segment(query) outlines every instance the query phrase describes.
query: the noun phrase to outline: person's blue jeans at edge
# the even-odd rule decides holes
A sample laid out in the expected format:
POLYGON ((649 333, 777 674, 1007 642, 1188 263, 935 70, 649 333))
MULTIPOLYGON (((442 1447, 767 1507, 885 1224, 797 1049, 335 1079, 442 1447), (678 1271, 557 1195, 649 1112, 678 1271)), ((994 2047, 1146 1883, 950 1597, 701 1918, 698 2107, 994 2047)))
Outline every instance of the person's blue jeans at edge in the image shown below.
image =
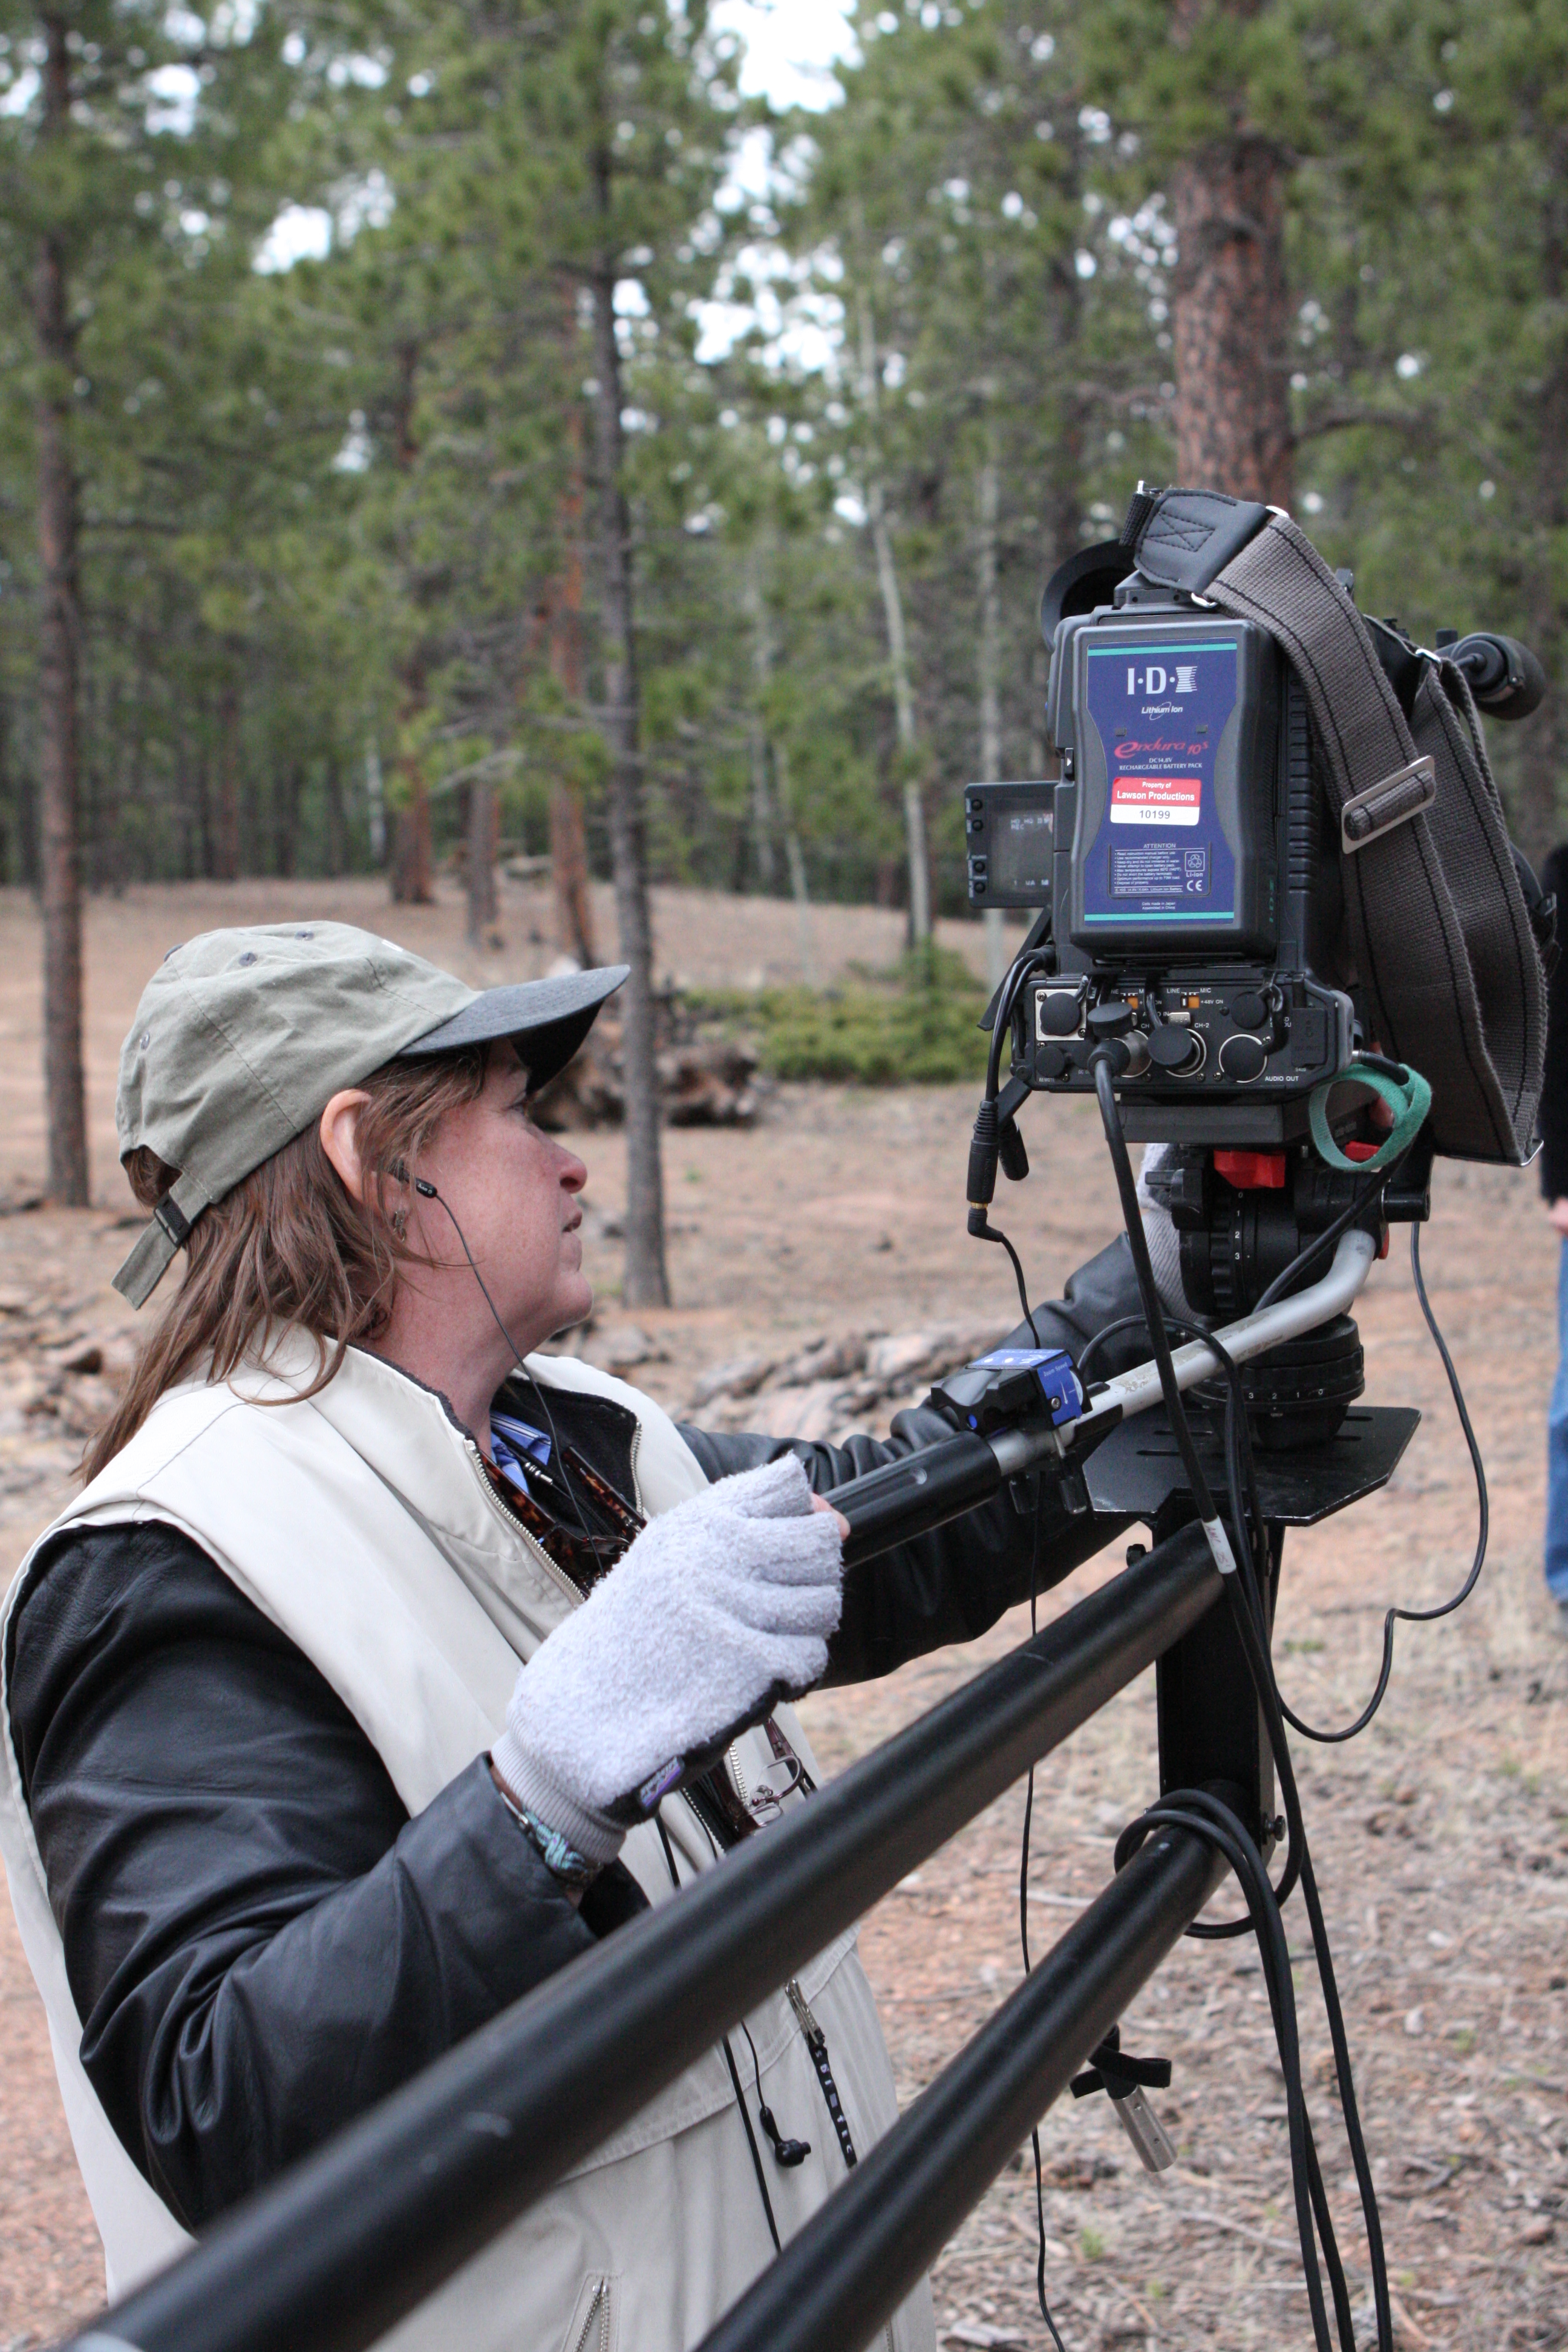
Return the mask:
POLYGON ((1548 1591, 1560 1606, 1568 1612, 1568 1240, 1562 1244, 1558 1291, 1558 1332, 1559 1360, 1551 1402, 1548 1424, 1549 1472, 1544 1565, 1548 1591))

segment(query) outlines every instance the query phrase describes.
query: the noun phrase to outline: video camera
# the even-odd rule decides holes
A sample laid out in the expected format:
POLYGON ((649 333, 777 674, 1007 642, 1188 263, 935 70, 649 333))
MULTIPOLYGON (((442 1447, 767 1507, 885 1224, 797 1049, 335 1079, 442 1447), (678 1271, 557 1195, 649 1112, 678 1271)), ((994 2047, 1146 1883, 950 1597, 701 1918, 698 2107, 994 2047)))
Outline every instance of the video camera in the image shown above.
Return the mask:
MULTIPOLYGON (((1258 1936, 1286 2082, 1293 2192, 1316 2347, 1349 2346, 1356 2328, 1307 2117, 1283 1905, 1300 1886, 1316 1956, 1345 2132, 1363 2202, 1379 2352, 1394 2340, 1384 2249, 1328 1937, 1285 1727, 1335 1745, 1365 1729, 1389 1689, 1395 1621, 1447 1615, 1472 1591, 1486 1557, 1488 1508, 1482 1456, 1421 1276, 1419 1240, 1436 1153, 1518 1165, 1530 1154, 1542 1076, 1551 908, 1509 842, 1477 715, 1523 718, 1546 690, 1534 656, 1505 636, 1443 632, 1428 652, 1392 622, 1371 622, 1288 515, 1224 492, 1138 489, 1120 541, 1084 551, 1055 574, 1043 599, 1055 779, 967 786, 963 812, 971 903, 1033 910, 1036 920, 991 1002, 986 1079, 969 1148, 967 1230, 1007 1252, 1024 1319, 1014 1339, 942 1381, 926 1401, 952 1434, 835 1489, 851 1568, 1005 1487, 1037 1532, 1090 1516, 1105 1538, 1138 1521, 1151 1533, 1103 1593, 1110 1618, 1129 1625, 1188 1546, 1213 1566, 1215 1605, 1153 1636, 1161 1798, 1118 1841, 1119 1871, 1154 1828, 1197 1836, 1223 1854, 1247 1895, 1245 1918, 1183 1921, 1195 1937, 1258 1936), (1432 1608, 1389 1607, 1376 1689, 1352 1724, 1324 1731, 1296 1715, 1279 1691, 1270 1654, 1285 1539, 1387 1486, 1420 1417, 1409 1407, 1363 1404, 1363 1353, 1351 1310, 1395 1222, 1410 1223, 1412 1281, 1440 1357, 1478 1482, 1479 1531, 1472 1566, 1454 1597, 1432 1608), (1040 1332, 1019 1252, 989 1218, 998 1179, 1029 1173, 1017 1113, 1033 1093, 1094 1097, 1125 1226, 1127 1303, 1069 1357, 1040 1332), (1135 1178, 1128 1142, 1156 1144, 1135 1178)), ((1169 2165, 1170 2146, 1131 2098, 1167 2062, 1129 2059, 1108 2032, 1073 2091, 1106 2090, 1150 2170, 1169 2165)), ((1072 1953, 1074 1976, 1121 1965, 1108 1938, 1072 1953)), ((1071 1653, 1076 1681, 1096 1683, 1089 1649, 1071 1653)), ((1044 2218, 1037 2283, 1046 2319, 1044 2218)))
MULTIPOLYGON (((1083 551, 1056 572, 1042 599, 1042 627, 1051 651, 1047 723, 1058 779, 969 785, 963 803, 969 898, 974 906, 1036 909, 1037 968, 1016 1001, 1013 1075, 1032 1092, 1093 1093, 1089 1057, 1099 1043, 1120 1037, 1128 1056, 1120 1081, 1127 1138, 1239 1150, 1277 1148, 1306 1137, 1312 1090, 1344 1069, 1372 1034, 1345 953, 1341 855, 1431 804, 1436 789, 1433 761, 1420 758, 1345 804, 1334 827, 1315 752, 1306 691, 1270 630, 1142 576, 1129 548, 1114 541, 1083 551)), ((1465 676, 1479 705, 1499 719, 1524 718, 1545 692, 1535 656, 1506 636, 1439 632, 1437 650, 1465 676)), ((1367 623, 1381 663, 1407 713, 1425 657, 1395 623, 1367 623)))

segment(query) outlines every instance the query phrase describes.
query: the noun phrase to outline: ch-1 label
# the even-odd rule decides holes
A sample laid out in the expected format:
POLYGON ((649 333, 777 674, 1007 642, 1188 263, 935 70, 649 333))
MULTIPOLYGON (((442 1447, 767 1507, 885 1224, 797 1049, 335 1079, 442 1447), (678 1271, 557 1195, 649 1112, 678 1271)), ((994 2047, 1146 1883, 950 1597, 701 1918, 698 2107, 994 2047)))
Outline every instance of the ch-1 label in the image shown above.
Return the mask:
POLYGON ((1112 824, 1197 826, 1201 817, 1202 782, 1199 777, 1121 775, 1111 782, 1110 818, 1112 824))

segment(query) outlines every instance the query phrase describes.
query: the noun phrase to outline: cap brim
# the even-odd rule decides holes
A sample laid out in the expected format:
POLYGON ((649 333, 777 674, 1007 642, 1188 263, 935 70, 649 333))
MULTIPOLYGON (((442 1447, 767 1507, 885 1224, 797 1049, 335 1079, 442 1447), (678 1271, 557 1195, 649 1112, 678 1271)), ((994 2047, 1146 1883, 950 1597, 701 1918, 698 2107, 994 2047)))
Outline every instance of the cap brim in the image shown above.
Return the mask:
POLYGON ((514 1041, 536 1089, 564 1068, 584 1041, 603 1004, 627 979, 630 967, 616 965, 492 988, 480 993, 463 1010, 402 1049, 404 1057, 422 1057, 505 1039, 514 1041))

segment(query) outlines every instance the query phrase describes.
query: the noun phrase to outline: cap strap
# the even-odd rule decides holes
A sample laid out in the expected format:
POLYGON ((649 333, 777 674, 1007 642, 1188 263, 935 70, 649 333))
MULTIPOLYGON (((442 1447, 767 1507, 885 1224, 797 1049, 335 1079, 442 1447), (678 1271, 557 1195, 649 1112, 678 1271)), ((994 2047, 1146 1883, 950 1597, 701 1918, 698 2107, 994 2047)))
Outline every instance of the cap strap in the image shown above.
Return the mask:
POLYGON ((113 1278, 113 1286, 138 1309, 152 1295, 201 1213, 210 1202, 202 1180, 185 1171, 156 1205, 152 1218, 113 1278))

